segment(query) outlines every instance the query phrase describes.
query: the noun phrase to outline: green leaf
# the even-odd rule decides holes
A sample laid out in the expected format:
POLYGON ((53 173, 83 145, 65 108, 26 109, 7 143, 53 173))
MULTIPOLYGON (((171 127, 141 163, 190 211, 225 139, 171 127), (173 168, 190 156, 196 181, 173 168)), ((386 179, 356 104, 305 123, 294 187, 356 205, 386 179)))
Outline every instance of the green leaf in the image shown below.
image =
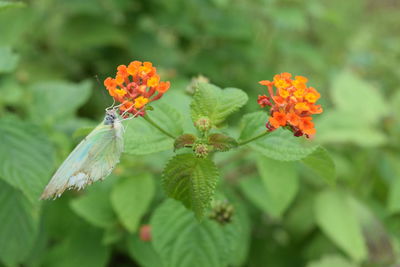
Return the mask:
POLYGON ((378 121, 383 116, 387 115, 389 111, 389 108, 381 94, 379 89, 373 87, 372 84, 357 77, 354 73, 347 71, 339 74, 334 80, 332 91, 332 97, 337 109, 350 114, 356 114, 358 120, 363 121, 370 124, 378 121))
POLYGON ((101 239, 102 237, 102 230, 80 223, 72 228, 62 241, 51 247, 51 250, 47 253, 45 261, 43 265, 45 266, 60 267, 82 266, 89 267, 105 267, 110 257, 110 248, 106 246, 102 245, 101 239))
MULTIPOLYGON (((130 154, 139 155, 144 155, 167 150, 174 148, 174 140, 170 137, 165 135, 156 128, 140 117, 141 118, 135 118, 127 122, 127 127, 125 135, 125 152, 130 154)), ((150 118, 164 129, 175 136, 178 136, 182 134, 182 116, 176 109, 165 103, 156 103, 154 106, 154 111, 148 112, 150 118)))
POLYGON ((141 240, 137 234, 130 236, 128 242, 128 252, 131 257, 142 266, 145 267, 161 267, 165 265, 163 265, 160 257, 153 247, 152 243, 150 242, 141 240))
POLYGON ((8 183, 16 188, 20 189, 31 201, 36 202, 49 179, 50 173, 53 168, 53 163, 54 153, 53 148, 50 143, 45 134, 32 124, 23 122, 15 118, 6 118, 0 119, 0 177, 8 183))
POLYGON ((265 188, 263 183, 259 177, 248 177, 250 178, 241 179, 239 184, 242 191, 249 201, 255 206, 259 209, 263 211, 263 212, 270 213, 271 207, 270 209, 270 204, 268 201, 267 192, 265 188))
POLYGON ((0 3, 0 11, 10 8, 19 8, 24 7, 26 6, 24 2, 18 1, 7 1, 1 0, 0 3))
POLYGON ((188 147, 192 146, 195 142, 197 138, 194 135, 190 134, 184 134, 176 138, 174 145, 174 150, 186 147, 188 147))
MULTIPOLYGON (((266 156, 276 160, 287 161, 293 161, 301 159, 312 153, 318 146, 317 144, 303 137, 296 137, 288 130, 280 128, 265 136, 250 143, 249 144, 250 147, 266 156)), ((241 141, 250 139, 266 131, 265 124, 268 118, 267 114, 263 112, 255 112, 244 115, 242 119, 242 130, 239 139, 241 141)))
POLYGON ((214 195, 215 190, 218 179, 218 172, 217 168, 211 159, 207 158, 198 158, 192 154, 180 154, 171 159, 163 171, 163 177, 162 181, 165 191, 169 197, 179 200, 189 209, 193 210, 197 217, 202 218, 210 204, 211 200, 214 195))
POLYGON ((324 256, 324 257, 318 260, 313 261, 307 264, 307 267, 356 267, 360 265, 358 265, 349 261, 341 256, 337 255, 327 255, 329 256, 324 256))
POLYGON ((93 225, 98 227, 107 228, 111 226, 116 223, 116 217, 111 205, 110 196, 110 188, 108 180, 102 183, 98 183, 87 189, 87 191, 80 197, 72 200, 70 204, 73 211, 81 217, 93 225))
POLYGON ((36 83, 29 88, 33 96, 32 104, 29 107, 29 113, 32 119, 41 123, 53 123, 68 116, 72 116, 76 110, 88 100, 91 94, 92 83, 87 80, 79 83, 73 83, 61 81, 53 81, 36 83))
POLYGON ((257 160, 257 167, 266 191, 265 200, 265 204, 268 208, 268 213, 276 217, 280 217, 289 206, 297 194, 299 181, 294 162, 286 162, 278 161, 261 156, 257 160))
POLYGON ((114 187, 111 194, 111 203, 121 222, 124 226, 127 229, 131 232, 136 232, 142 217, 147 210, 153 198, 155 187, 153 177, 148 174, 143 174, 141 175, 137 175, 127 178, 120 178, 118 182, 114 187))
POLYGON ((237 110, 244 105, 245 105, 248 100, 248 97, 246 93, 239 89, 233 88, 227 88, 222 90, 218 87, 214 85, 207 83, 199 83, 192 102, 191 107, 191 113, 193 122, 196 122, 199 118, 204 117, 208 117, 213 125, 217 126, 223 122, 228 116, 237 110))
POLYGON ((208 144, 212 146, 214 149, 214 150, 223 152, 228 151, 233 148, 237 147, 238 144, 236 140, 231 137, 221 134, 217 133, 216 134, 212 134, 208 136, 208 144))
POLYGON ((7 265, 14 266, 22 262, 32 248, 38 231, 39 211, 38 207, 33 205, 22 193, 0 180, 0 257, 0 261, 7 265))
POLYGON ((239 237, 242 230, 238 220, 237 224, 233 223, 222 226, 215 222, 207 219, 200 222, 187 210, 177 202, 173 200, 167 200, 160 206, 156 210, 151 220, 152 234, 152 243, 155 249, 160 256, 165 266, 182 267, 204 267, 202 266, 214 267, 227 266, 231 260, 232 256, 241 239, 239 237))
POLYGON ((377 127, 369 125, 369 121, 363 121, 359 119, 358 113, 350 113, 338 110, 325 110, 323 116, 317 120, 316 125, 317 133, 315 137, 318 142, 330 144, 335 143, 353 143, 360 146, 369 147, 378 146, 387 142, 387 138, 383 132, 377 127))
POLYGON ((396 258, 396 254, 394 244, 392 244, 392 240, 388 233, 383 224, 373 212, 364 203, 357 199, 351 196, 349 196, 348 200, 349 204, 355 213, 359 223, 360 223, 363 235, 365 238, 367 247, 369 252, 368 259, 373 262, 378 262, 384 264, 384 263, 395 262, 396 258))
POLYGON ((302 159, 302 162, 307 166, 312 169, 312 170, 326 181, 332 185, 335 181, 335 165, 327 150, 322 147, 318 147, 315 151, 306 157, 302 159))
MULTIPOLYGON (((19 56, 13 52, 10 46, 0 46, 0 59, 1 57, 0 66, 0 74, 5 73, 9 73, 13 71, 16 67, 19 59, 19 56)), ((2 8, 2 3, 4 2, 0 2, 0 12, 2 8)))
POLYGON ((367 258, 367 250, 364 238, 362 234, 361 226, 357 220, 355 213, 351 207, 348 200, 349 200, 348 195, 339 191, 326 191, 319 194, 316 199, 314 208, 315 208, 316 221, 319 226, 328 237, 354 260, 358 262, 367 258))

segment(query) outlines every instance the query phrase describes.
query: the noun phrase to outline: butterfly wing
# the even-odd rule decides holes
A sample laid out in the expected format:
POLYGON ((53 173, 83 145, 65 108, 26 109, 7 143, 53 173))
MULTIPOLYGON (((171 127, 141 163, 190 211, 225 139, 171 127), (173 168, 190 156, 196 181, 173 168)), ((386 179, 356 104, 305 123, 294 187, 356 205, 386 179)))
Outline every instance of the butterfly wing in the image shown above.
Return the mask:
POLYGON ((79 144, 71 153, 56 172, 42 194, 41 199, 46 199, 59 196, 67 189, 80 189, 98 180, 103 179, 108 176, 119 161, 120 156, 123 150, 123 125, 117 120, 113 123, 108 125, 103 123, 98 126, 83 140, 79 144))

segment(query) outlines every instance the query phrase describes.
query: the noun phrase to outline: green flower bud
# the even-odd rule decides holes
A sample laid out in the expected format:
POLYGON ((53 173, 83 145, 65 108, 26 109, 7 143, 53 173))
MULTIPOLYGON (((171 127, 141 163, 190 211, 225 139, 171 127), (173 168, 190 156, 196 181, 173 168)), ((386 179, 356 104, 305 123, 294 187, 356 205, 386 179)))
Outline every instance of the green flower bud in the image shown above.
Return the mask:
POLYGON ((209 118, 207 117, 200 117, 194 124, 197 129, 202 132, 205 132, 210 130, 212 126, 209 118))
POLYGON ((234 206, 229 203, 225 201, 219 201, 214 204, 210 213, 209 218, 216 221, 222 225, 226 224, 231 222, 234 214, 234 206))
POLYGON ((196 156, 200 158, 204 158, 207 157, 210 151, 209 150, 209 146, 206 144, 198 143, 193 146, 193 151, 194 151, 196 156))

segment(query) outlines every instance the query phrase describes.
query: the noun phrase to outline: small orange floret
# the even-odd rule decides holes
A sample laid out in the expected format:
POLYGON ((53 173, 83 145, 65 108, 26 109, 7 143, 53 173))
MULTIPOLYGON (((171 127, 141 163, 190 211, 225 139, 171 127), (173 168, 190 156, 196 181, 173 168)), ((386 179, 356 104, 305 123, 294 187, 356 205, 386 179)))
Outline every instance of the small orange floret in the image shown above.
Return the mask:
POLYGON ((166 82, 160 82, 156 88, 156 90, 160 93, 165 93, 170 87, 170 82, 168 81, 166 82))
POLYGON ((281 126, 285 126, 286 124, 287 119, 286 118, 286 114, 284 113, 278 112, 274 112, 272 117, 269 118, 269 121, 274 128, 279 128, 281 126))
POLYGON ((104 84, 105 86, 108 90, 113 89, 115 88, 117 84, 116 83, 114 79, 110 77, 109 77, 105 79, 104 84))
POLYGON ((274 83, 268 80, 263 80, 258 83, 265 86, 272 86, 273 84, 274 83))
POLYGON ((129 76, 129 73, 127 71, 127 67, 124 65, 119 65, 117 68, 117 76, 121 76, 124 79, 129 76))
POLYGON ((283 98, 287 98, 290 94, 289 94, 288 90, 281 88, 279 88, 278 91, 279 91, 279 95, 283 98))
POLYGON ((148 78, 147 85, 149 87, 155 87, 159 84, 160 78, 158 75, 156 75, 152 76, 149 80, 148 78))
POLYGON ((136 98, 135 101, 134 106, 136 109, 140 109, 141 108, 149 102, 149 99, 142 96, 140 96, 136 98))
POLYGON ((138 114, 142 117, 146 112, 144 108, 148 103, 160 99, 170 86, 170 82, 160 81, 160 76, 157 74, 156 69, 151 62, 132 61, 128 66, 124 65, 119 65, 117 68, 117 73, 115 78, 108 77, 103 83, 115 101, 123 103, 120 107, 120 112, 128 112, 132 114, 138 114))
POLYGON ((295 136, 300 136, 304 135, 308 138, 316 132, 311 115, 322 113, 321 105, 314 105, 320 97, 319 93, 315 88, 307 86, 308 79, 303 76, 295 76, 293 80, 290 73, 284 72, 273 77, 273 82, 266 80, 260 81, 259 83, 268 87, 267 89, 269 96, 259 96, 257 101, 260 105, 262 107, 270 106, 270 113, 271 115, 266 125, 267 129, 271 131, 280 127, 285 126, 293 132, 295 136), (273 99, 273 103, 266 104, 269 99, 273 99))

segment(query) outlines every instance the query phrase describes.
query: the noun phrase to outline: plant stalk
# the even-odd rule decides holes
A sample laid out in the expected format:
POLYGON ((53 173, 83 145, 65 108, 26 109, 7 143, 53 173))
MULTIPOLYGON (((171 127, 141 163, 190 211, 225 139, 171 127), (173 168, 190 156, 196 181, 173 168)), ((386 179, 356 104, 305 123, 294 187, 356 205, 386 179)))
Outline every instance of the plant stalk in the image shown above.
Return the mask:
POLYGON ((266 135, 270 133, 270 131, 264 131, 266 132, 262 132, 262 133, 251 138, 240 142, 239 141, 238 146, 242 146, 246 144, 256 140, 260 138, 265 136, 266 135))
POLYGON ((156 128, 161 132, 169 137, 173 139, 176 139, 176 137, 164 129, 151 119, 150 118, 148 115, 143 116, 143 118, 149 123, 156 128))

